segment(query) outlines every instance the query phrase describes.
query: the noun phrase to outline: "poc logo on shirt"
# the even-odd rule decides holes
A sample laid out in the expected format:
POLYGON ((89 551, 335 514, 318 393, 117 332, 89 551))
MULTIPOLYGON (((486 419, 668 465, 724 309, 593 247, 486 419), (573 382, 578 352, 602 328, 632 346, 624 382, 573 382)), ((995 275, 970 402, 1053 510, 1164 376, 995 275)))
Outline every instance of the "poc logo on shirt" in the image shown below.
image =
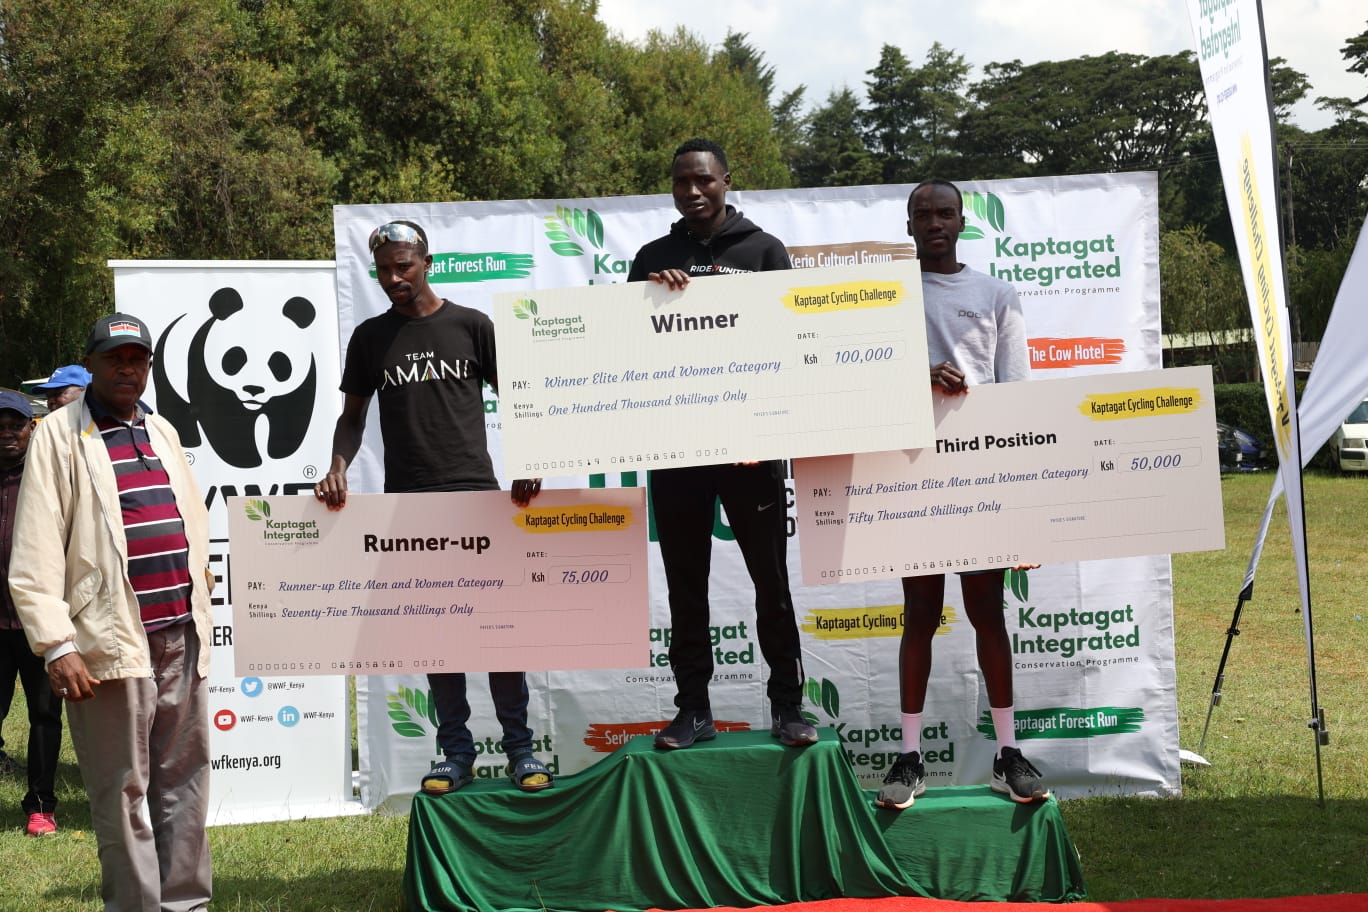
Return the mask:
POLYGON ((969 318, 977 320, 983 317, 977 312, 965 310, 959 310, 957 314, 960 317, 969 318))

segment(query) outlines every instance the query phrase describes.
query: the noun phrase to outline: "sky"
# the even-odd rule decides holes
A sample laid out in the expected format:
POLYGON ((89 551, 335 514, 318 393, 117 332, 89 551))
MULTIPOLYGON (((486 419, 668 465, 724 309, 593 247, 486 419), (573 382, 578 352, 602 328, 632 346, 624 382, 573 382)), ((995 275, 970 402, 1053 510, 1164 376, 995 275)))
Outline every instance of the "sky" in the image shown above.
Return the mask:
MULTIPOLYGON (((775 70, 776 96, 803 84, 806 109, 824 102, 830 92, 848 86, 863 100, 868 70, 877 65, 883 44, 896 44, 916 67, 934 41, 963 55, 971 67, 970 82, 981 77, 983 64, 1020 59, 1024 64, 1118 51, 1153 56, 1195 48, 1185 0, 953 0, 938 4, 923 0, 881 0, 877 2, 822 0, 599 0, 599 17, 611 31, 638 43, 653 29, 671 32, 681 25, 716 49, 730 30, 744 33, 775 70)), ((1293 109, 1292 121, 1307 131, 1329 126, 1333 119, 1313 105, 1315 96, 1361 97, 1368 93, 1368 77, 1349 73, 1340 51, 1348 39, 1368 29, 1368 4, 1363 0, 1265 0, 1264 21, 1270 58, 1280 56, 1312 82, 1308 99, 1293 109)))

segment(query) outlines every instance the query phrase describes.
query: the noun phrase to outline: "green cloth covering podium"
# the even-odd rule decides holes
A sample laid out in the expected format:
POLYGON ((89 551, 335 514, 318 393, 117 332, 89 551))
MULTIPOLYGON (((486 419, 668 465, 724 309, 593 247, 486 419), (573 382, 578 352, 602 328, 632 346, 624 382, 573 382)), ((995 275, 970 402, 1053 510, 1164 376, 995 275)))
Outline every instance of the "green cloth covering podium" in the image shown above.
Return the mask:
POLYGON ((417 794, 412 805, 403 890, 408 907, 415 910, 540 910, 563 912, 759 906, 842 897, 925 896, 959 900, 1076 901, 1086 895, 1078 859, 1055 801, 1019 806, 985 786, 933 789, 904 813, 877 809, 857 781, 834 731, 822 728, 820 742, 802 751, 783 747, 766 732, 729 732, 683 751, 656 751, 650 737, 637 737, 584 772, 558 779, 555 788, 536 795, 522 795, 504 781, 478 781, 441 798, 417 794))

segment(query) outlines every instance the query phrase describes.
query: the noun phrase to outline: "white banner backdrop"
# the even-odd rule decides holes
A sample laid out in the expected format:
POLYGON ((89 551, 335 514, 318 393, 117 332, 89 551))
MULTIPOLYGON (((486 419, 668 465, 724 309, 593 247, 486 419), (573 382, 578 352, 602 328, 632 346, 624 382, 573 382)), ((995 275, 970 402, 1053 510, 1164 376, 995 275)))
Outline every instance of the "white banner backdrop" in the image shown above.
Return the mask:
POLYGON ((332 431, 339 410, 335 270, 331 262, 113 261, 116 309, 146 319, 157 339, 152 378, 144 398, 177 428, 210 511, 210 557, 215 579, 210 690, 212 825, 333 815, 362 810, 353 796, 345 677, 238 677, 234 671, 232 585, 225 498, 234 495, 307 493, 330 460, 332 431))
MULTIPOLYGON (((1003 596, 1016 658, 1016 709, 1024 749, 1060 796, 1106 793, 1173 794, 1180 788, 1169 558, 1159 557, 1043 567, 1003 596)), ((962 261, 1013 283, 1022 296, 1036 377, 1160 367, 1157 182, 1152 172, 964 183, 967 225, 958 249, 962 261)), ((366 243, 370 230, 389 219, 409 218, 426 228, 435 260, 430 280, 441 295, 488 312, 494 292, 624 281, 636 250, 678 218, 669 196, 335 207, 340 349, 357 323, 389 307, 374 278, 366 243)), ((791 539, 788 564, 804 643, 808 711, 816 724, 835 727, 863 784, 878 784, 899 749, 897 653, 902 595, 897 582, 802 588, 797 543, 791 539)), ((635 734, 650 734, 673 716, 674 683, 667 661, 668 607, 658 551, 652 543, 650 668, 570 673, 529 669, 532 722, 544 760, 560 775, 582 770, 635 734)), ((763 228, 784 240, 796 267, 884 261, 915 255, 905 227, 909 184, 808 190, 732 192, 728 200, 763 228)), ((952 581, 926 709, 923 739, 932 786, 987 782, 995 749, 970 628, 952 581)), ((362 803, 402 812, 436 753, 434 720, 424 677, 357 679, 362 803)), ((767 726, 764 670, 753 633, 753 590, 719 509, 711 583, 716 672, 711 692, 715 718, 722 730, 767 726)), ((482 675, 470 687, 481 776, 502 776, 498 729, 482 675)), ((354 490, 377 491, 383 486, 376 419, 350 477, 354 490)), ((646 482, 634 472, 554 481, 558 484, 630 486, 646 482)), ((486 413, 495 465, 500 466, 498 399, 487 393, 486 413)))

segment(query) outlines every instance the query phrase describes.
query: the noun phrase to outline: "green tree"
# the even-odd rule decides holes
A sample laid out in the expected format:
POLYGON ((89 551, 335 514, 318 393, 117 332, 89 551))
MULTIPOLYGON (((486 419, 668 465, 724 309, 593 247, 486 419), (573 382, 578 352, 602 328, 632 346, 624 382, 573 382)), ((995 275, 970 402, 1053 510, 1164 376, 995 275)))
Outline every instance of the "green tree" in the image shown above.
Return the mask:
POLYGON ((746 33, 728 31, 719 54, 731 71, 740 75, 760 92, 770 110, 775 136, 779 144, 781 155, 792 176, 796 174, 795 168, 799 148, 802 142, 802 131, 806 121, 801 108, 806 87, 801 85, 774 100, 775 69, 765 62, 763 53, 748 42, 746 33))
POLYGON ((106 261, 111 258, 306 255, 319 249, 308 229, 327 199, 331 174, 281 122, 282 99, 289 89, 277 74, 240 52, 242 18, 236 4, 219 0, 130 0, 117 4, 80 5, 59 0, 17 0, 0 7, 0 194, 0 355, 12 380, 38 375, 79 355, 91 319, 111 306, 112 288, 106 261))
POLYGON ((737 73, 758 90, 767 103, 772 96, 775 84, 775 68, 765 62, 763 53, 747 41, 748 33, 736 32, 729 29, 719 52, 721 59, 730 70, 737 73))
POLYGON ((539 22, 538 11, 527 4, 504 4, 481 0, 413 0, 400 4, 369 0, 295 0, 281 11, 267 3, 261 16, 279 19, 270 35, 281 40, 262 46, 270 65, 293 72, 298 87, 289 110, 294 124, 340 173, 338 196, 346 202, 395 202, 472 198, 491 199, 536 196, 563 162, 565 147, 555 131, 556 119, 536 35, 529 21, 539 22))
POLYGON ((1175 160, 1192 138, 1205 130, 1206 100, 1192 53, 1151 57, 1111 52, 1103 55, 1025 65, 1018 61, 988 64, 983 79, 971 86, 972 108, 962 117, 960 140, 963 153, 994 176, 1044 175, 1158 168, 1175 160))
MULTIPOLYGON (((1368 29, 1366 29, 1356 36, 1349 38, 1340 53, 1348 63, 1347 71, 1361 75, 1368 76, 1368 29)), ((1352 104, 1358 105, 1368 104, 1368 93, 1352 104)))
POLYGON ((609 84, 624 112, 625 131, 620 139, 629 150, 629 168, 635 193, 666 192, 669 188, 669 172, 674 149, 686 138, 701 136, 715 140, 726 149, 737 189, 783 188, 791 183, 763 89, 752 73, 734 70, 725 54, 713 55, 703 40, 681 28, 669 35, 653 30, 642 46, 619 43, 609 84))
POLYGON ((774 123, 774 132, 779 144, 781 157, 790 174, 791 183, 798 185, 798 164, 802 156, 808 122, 808 117, 801 109, 806 88, 803 84, 798 87, 784 94, 772 108, 774 123))
POLYGON ((1345 119, 1312 134, 1297 130, 1280 131, 1279 156, 1284 178, 1283 209, 1290 222, 1287 241, 1303 248, 1330 248, 1336 246, 1346 237, 1356 233, 1368 208, 1368 119, 1345 119))
POLYGON ((130 237, 130 255, 195 259, 324 258, 332 254, 330 225, 319 214, 328 212, 338 174, 283 115, 295 90, 288 75, 243 52, 255 43, 255 24, 232 3, 202 2, 192 15, 190 5, 179 7, 184 14, 160 49, 157 132, 167 149, 161 189, 162 212, 155 227, 130 237))
MULTIPOLYGON (((1297 315, 1302 340, 1319 341, 1323 339, 1325 330, 1358 239, 1358 232, 1345 237, 1332 247, 1306 250, 1294 249, 1288 251, 1288 275, 1292 312, 1297 315)), ((1348 306, 1355 306, 1355 301, 1349 300, 1348 306)))
POLYGON ((1187 226, 1178 230, 1162 232, 1160 238, 1161 318, 1163 333, 1183 337, 1202 354, 1198 360, 1212 362, 1219 383, 1227 382, 1226 371, 1229 365, 1247 354, 1247 345, 1233 342, 1226 335, 1231 330, 1248 329, 1251 324, 1241 276, 1236 261, 1221 246, 1207 239, 1201 226, 1187 226))
POLYGON ((866 147, 861 130, 861 112, 859 100, 848 87, 830 93, 826 102, 809 115, 804 133, 805 141, 797 160, 795 172, 799 186, 807 187, 860 185, 877 182, 880 178, 880 165, 866 147))
POLYGON ((561 154, 552 164, 538 195, 549 197, 602 196, 636 192, 629 173, 630 157, 622 137, 626 121, 622 106, 609 85, 610 61, 617 48, 598 18, 596 0, 523 0, 518 4, 526 10, 522 19, 540 50, 540 59, 545 78, 542 90, 555 114, 553 128, 561 146, 561 154))
POLYGON ((913 71, 912 82, 914 87, 913 104, 915 131, 912 153, 917 180, 932 177, 948 177, 959 160, 956 148, 960 120, 969 105, 964 93, 970 69, 963 56, 935 42, 928 51, 925 62, 913 71))
POLYGON ((867 106, 861 113, 865 142, 880 167, 879 180, 885 184, 911 181, 913 173, 913 148, 917 139, 916 133, 918 90, 909 60, 897 46, 884 44, 877 65, 866 73, 872 78, 866 82, 867 106))
MULTIPOLYGON (((1360 237, 1365 213, 1368 209, 1368 114, 1364 109, 1368 97, 1358 99, 1317 97, 1317 106, 1334 114, 1335 121, 1330 127, 1311 133, 1290 129, 1280 131, 1280 153, 1285 169, 1286 189, 1282 205, 1293 230, 1289 231, 1287 260, 1292 312, 1302 340, 1321 340, 1350 259, 1360 237)), ((1350 72, 1368 75, 1368 30, 1348 40, 1342 50, 1350 72)))

